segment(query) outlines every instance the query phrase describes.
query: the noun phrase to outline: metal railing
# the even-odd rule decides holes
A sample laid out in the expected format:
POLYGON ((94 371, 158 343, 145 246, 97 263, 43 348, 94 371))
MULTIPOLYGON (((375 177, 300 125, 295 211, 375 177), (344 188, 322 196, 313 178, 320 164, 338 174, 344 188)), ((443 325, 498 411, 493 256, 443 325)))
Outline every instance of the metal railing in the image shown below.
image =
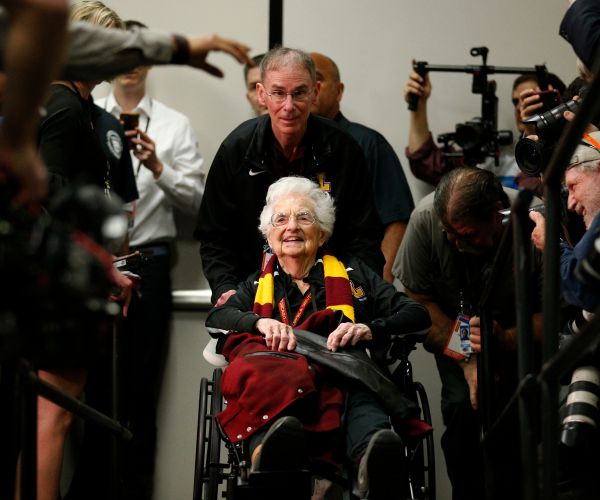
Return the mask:
MULTIPOLYGON (((600 308, 596 311, 596 315, 565 349, 558 350, 560 298, 559 265, 560 254, 561 186, 566 167, 588 124, 600 114, 600 78, 596 78, 592 83, 574 120, 567 125, 544 174, 544 198, 546 223, 543 262, 544 275, 542 301, 543 322, 542 369, 535 375, 532 361, 533 341, 531 322, 532 312, 531 294, 528 290, 528 271, 529 237, 524 230, 528 204, 527 199, 530 194, 522 193, 513 204, 511 223, 513 228, 517 321, 518 333, 519 386, 507 406, 494 414, 491 410, 491 406, 484 408, 484 438, 506 419, 514 405, 518 404, 519 411, 522 470, 522 499, 527 500, 553 500, 557 498, 559 438, 558 390, 560 378, 573 369, 589 349, 600 343, 600 308), (538 454, 538 447, 540 434, 542 454, 538 454), (535 404, 539 397, 542 406, 535 404), (537 479, 541 470, 541 484, 537 479)), ((493 388, 484 382, 482 393, 482 405, 493 400, 493 388)), ((487 328, 482 331, 482 349, 490 345, 491 330, 487 328)), ((493 486, 494 480, 494 467, 486 467, 486 482, 493 486)), ((486 490, 489 498, 495 498, 493 487, 486 490)), ((490 370, 482 357, 484 371, 490 370)))

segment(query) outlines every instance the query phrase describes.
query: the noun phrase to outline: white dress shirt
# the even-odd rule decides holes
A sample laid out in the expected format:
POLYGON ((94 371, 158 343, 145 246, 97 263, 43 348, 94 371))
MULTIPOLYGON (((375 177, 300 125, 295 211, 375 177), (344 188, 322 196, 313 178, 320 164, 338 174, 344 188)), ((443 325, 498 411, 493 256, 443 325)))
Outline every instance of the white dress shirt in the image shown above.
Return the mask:
MULTIPOLYGON (((172 209, 178 209, 187 214, 197 215, 204 189, 205 173, 203 169, 203 159, 198 150, 197 139, 186 116, 145 95, 133 111, 140 114, 139 126, 156 144, 156 154, 165 167, 158 179, 131 153, 139 196, 135 212, 133 226, 129 232, 129 242, 132 247, 171 240, 177 235, 172 209)), ((106 98, 98 99, 96 103, 118 118, 122 110, 112 93, 106 98)))

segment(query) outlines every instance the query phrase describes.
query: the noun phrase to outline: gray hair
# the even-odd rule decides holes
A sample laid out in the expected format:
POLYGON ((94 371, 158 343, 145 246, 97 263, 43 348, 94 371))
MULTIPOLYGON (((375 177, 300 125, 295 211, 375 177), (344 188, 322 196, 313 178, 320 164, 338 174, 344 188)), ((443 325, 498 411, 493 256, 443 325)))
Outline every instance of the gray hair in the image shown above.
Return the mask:
POLYGON ((312 83, 316 85, 316 71, 314 62, 309 54, 301 50, 279 46, 272 49, 266 53, 260 63, 260 69, 261 81, 265 82, 265 76, 268 71, 274 71, 283 68, 301 68, 306 70, 309 74, 312 83))
POLYGON ((567 166, 566 171, 571 170, 577 170, 583 173, 594 173, 600 171, 600 157, 595 159, 589 160, 579 163, 572 164, 567 166))
POLYGON ((292 176, 281 178, 270 186, 267 192, 265 205, 260 215, 260 223, 258 228, 265 238, 267 238, 272 228, 271 223, 271 218, 273 214, 273 206, 279 201, 287 196, 294 194, 305 197, 312 201, 315 207, 315 215, 320 228, 325 234, 326 241, 332 235, 335 219, 335 208, 333 199, 328 193, 320 189, 316 183, 304 177, 292 176))
POLYGON ((600 131, 598 131, 589 133, 585 140, 582 140, 573 153, 567 170, 576 169, 585 172, 593 172, 598 170, 598 160, 600 160, 600 149, 597 148, 595 144, 600 140, 600 131))

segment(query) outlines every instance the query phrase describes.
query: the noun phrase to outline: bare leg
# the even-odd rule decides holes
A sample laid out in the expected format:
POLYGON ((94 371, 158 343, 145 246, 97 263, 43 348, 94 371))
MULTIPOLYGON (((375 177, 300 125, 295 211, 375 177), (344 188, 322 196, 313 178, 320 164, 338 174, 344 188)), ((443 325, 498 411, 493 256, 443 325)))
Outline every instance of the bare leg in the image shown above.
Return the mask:
MULTIPOLYGON (((69 412, 45 399, 40 397, 38 401, 38 447, 37 464, 37 500, 57 500, 59 494, 60 480, 62 468, 64 447, 67 433, 73 420, 73 415, 69 412)), ((54 385, 71 396, 78 397, 83 391, 87 373, 84 369, 61 369, 50 372, 44 371, 39 372, 40 378, 54 385)))

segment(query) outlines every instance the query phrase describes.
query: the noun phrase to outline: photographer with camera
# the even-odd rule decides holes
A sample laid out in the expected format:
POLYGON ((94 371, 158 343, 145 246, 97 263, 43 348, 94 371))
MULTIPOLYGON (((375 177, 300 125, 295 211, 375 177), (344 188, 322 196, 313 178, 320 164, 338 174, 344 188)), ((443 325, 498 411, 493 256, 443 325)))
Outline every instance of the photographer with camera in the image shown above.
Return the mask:
MULTIPOLYGON (((568 209, 582 217, 587 231, 574 248, 565 242, 560 242, 560 262, 559 273, 562 299, 568 304, 580 309, 568 322, 565 333, 561 333, 561 344, 568 342, 571 336, 579 332, 600 304, 597 282, 596 260, 592 255, 598 256, 597 242, 600 231, 600 131, 586 133, 572 156, 566 171, 564 180, 568 193, 568 209)), ((590 352, 585 361, 573 371, 568 389, 568 396, 562 411, 561 454, 561 490, 578 493, 576 498, 597 498, 598 488, 594 480, 598 460, 596 451, 599 437, 597 427, 600 423, 597 418, 598 410, 598 396, 600 389, 600 372, 597 352, 590 352)), ((531 236, 533 244, 542 252, 545 247, 545 219, 541 213, 530 212, 530 218, 536 224, 531 236)))
MULTIPOLYGON (((576 150, 565 173, 565 184, 568 191, 568 209, 575 212, 583 218, 587 231, 580 241, 572 248, 566 242, 561 242, 560 253, 560 271, 561 289, 563 297, 568 303, 589 311, 594 310, 600 302, 600 297, 596 290, 582 283, 575 276, 575 270, 590 252, 600 231, 600 132, 596 131, 585 135, 580 146, 576 150)), ((533 243, 541 252, 545 249, 545 220, 543 214, 536 212, 530 212, 530 218, 535 224, 531 237, 533 243)))
MULTIPOLYGON (((468 159, 458 156, 446 155, 456 153, 455 149, 451 147, 441 149, 435 144, 429 127, 427 115, 427 102, 432 92, 432 87, 428 72, 423 76, 412 70, 404 90, 404 98, 409 103, 412 95, 419 97, 416 109, 410 112, 410 120, 408 145, 405 151, 412 172, 417 178, 435 186, 443 175, 452 169, 469 163, 468 159)), ((505 149, 500 150, 499 165, 495 165, 494 158, 488 157, 483 162, 470 165, 492 171, 505 186, 516 188, 536 188, 540 183, 537 179, 531 179, 521 173, 513 155, 505 149)), ((521 119, 519 104, 519 96, 526 89, 537 89, 539 85, 537 77, 534 73, 519 75, 513 83, 512 94, 512 102, 514 107, 516 127, 522 133, 524 129, 521 119)), ((550 72, 547 76, 551 86, 561 92, 566 88, 561 80, 550 72)))
MULTIPOLYGON (((479 500, 485 497, 482 447, 481 442, 481 416, 477 410, 478 354, 464 349, 460 337, 461 329, 469 329, 472 336, 479 328, 478 316, 482 314, 481 301, 495 267, 502 278, 495 283, 487 305, 489 316, 494 322, 492 351, 497 370, 494 374, 495 390, 499 401, 508 400, 516 386, 515 352, 517 336, 515 311, 514 262, 511 254, 505 253, 506 258, 497 258, 501 242, 507 235, 499 210, 508 207, 518 194, 514 189, 503 187, 490 171, 469 167, 458 167, 444 175, 433 193, 422 199, 411 216, 406 233, 393 269, 394 274, 404 286, 409 297, 425 305, 431 315, 433 326, 423 346, 434 354, 442 385, 442 416, 446 428, 442 437, 442 446, 455 500, 479 500), (470 462, 469 468, 464 467, 465 456, 470 462)), ((494 459, 506 478, 510 476, 512 483, 497 486, 517 491, 515 484, 518 479, 518 459, 513 461, 512 451, 501 445, 494 450, 494 459)), ((533 280, 537 284, 541 275, 541 263, 536 259, 533 280)), ((541 313, 535 312, 534 321, 536 335, 541 331, 541 313)), ((534 310, 539 311, 539 303, 534 310)))

